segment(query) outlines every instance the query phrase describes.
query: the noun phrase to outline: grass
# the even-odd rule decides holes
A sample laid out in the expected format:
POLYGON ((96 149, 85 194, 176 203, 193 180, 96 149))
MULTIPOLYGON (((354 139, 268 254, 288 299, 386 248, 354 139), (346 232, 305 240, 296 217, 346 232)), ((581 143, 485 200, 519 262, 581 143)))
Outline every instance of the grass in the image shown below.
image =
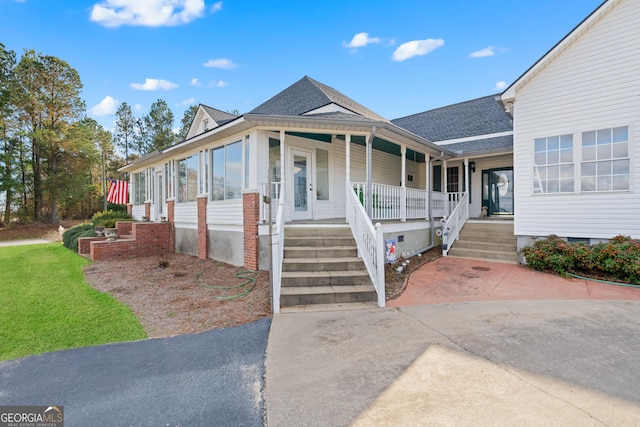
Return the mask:
POLYGON ((114 342, 132 341, 147 338, 143 328, 129 308, 108 295, 91 288, 84 280, 82 268, 88 261, 69 251, 59 243, 39 245, 0 247, 0 361, 64 349, 82 347, 114 342))

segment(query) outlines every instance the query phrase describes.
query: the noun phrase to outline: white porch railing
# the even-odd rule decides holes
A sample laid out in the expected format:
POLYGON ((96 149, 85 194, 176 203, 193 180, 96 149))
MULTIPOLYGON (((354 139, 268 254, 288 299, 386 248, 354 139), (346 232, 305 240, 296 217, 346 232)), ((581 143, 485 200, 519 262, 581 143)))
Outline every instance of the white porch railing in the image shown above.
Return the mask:
MULTIPOLYGON (((272 295, 273 300, 272 303, 273 313, 280 313, 280 300, 281 286, 282 268, 284 253, 284 198, 279 198, 277 209, 276 219, 274 224, 270 224, 272 237, 271 236, 272 264, 271 269, 273 290, 272 295)), ((280 182, 279 184, 284 184, 284 182, 280 182)))
POLYGON ((269 183, 262 183, 260 197, 261 195, 260 210, 260 218, 262 222, 268 222, 269 218, 268 203, 265 203, 264 196, 268 196, 271 198, 271 202, 275 207, 280 199, 281 191, 283 187, 281 182, 271 182, 271 192, 268 191, 269 183))
MULTIPOLYGON (((374 183, 372 187, 373 196, 372 201, 372 220, 401 220, 422 218, 423 219, 428 218, 427 205, 428 191, 424 190, 374 183)), ((362 205, 366 207, 366 201, 368 196, 366 183, 360 182, 355 182, 351 184, 354 192, 362 205)))
POLYGON ((355 186, 347 182, 346 185, 346 219, 356 240, 359 255, 364 261, 377 293, 379 307, 385 307, 385 287, 384 264, 384 240, 381 225, 378 224, 374 227, 365 210, 359 197, 360 193, 355 186))
POLYGON ((464 193, 456 192, 451 193, 441 192, 432 192, 432 213, 433 217, 439 217, 450 216, 455 208, 459 203, 464 193))
POLYGON ((458 239, 459 235, 461 229, 469 218, 469 213, 468 192, 464 192, 462 196, 454 210, 448 218, 443 217, 442 222, 442 240, 443 256, 447 256, 449 250, 453 242, 458 239))

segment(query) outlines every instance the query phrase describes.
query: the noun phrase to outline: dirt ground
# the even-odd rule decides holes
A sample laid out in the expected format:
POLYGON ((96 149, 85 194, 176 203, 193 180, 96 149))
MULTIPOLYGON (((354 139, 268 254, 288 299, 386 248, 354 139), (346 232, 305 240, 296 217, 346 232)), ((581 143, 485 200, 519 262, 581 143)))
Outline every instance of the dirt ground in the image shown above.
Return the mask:
POLYGON ((130 307, 144 327, 150 339, 204 331, 208 329, 240 325, 270 316, 270 288, 268 272, 252 272, 210 259, 204 260, 186 254, 170 254, 163 256, 155 256, 124 260, 109 260, 93 262, 84 268, 85 278, 90 285, 101 292, 106 292, 130 307))

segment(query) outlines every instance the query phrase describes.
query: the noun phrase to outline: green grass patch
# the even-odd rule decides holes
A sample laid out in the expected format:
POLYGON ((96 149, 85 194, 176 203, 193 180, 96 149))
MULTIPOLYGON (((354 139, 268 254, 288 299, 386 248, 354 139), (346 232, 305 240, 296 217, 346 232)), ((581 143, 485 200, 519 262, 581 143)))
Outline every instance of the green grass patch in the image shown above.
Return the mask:
POLYGON ((82 269, 89 261, 65 249, 60 243, 6 247, 0 247, 0 361, 64 349, 82 347, 114 342, 132 341, 147 338, 144 329, 130 309, 107 294, 102 293, 89 286, 84 279, 82 269))

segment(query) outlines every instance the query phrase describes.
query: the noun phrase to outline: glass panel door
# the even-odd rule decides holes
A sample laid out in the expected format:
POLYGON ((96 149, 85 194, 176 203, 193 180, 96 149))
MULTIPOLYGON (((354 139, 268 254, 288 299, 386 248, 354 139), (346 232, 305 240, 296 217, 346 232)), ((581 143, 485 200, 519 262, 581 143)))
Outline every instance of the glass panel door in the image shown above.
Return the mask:
POLYGON ((292 169, 293 197, 293 207, 292 218, 300 220, 312 218, 312 211, 311 207, 313 191, 311 168, 311 154, 299 151, 292 151, 292 169))
POLYGON ((482 176, 483 198, 483 206, 488 207, 488 215, 514 215, 514 203, 513 192, 514 188, 513 175, 513 168, 504 168, 502 169, 492 169, 483 171, 482 176))

